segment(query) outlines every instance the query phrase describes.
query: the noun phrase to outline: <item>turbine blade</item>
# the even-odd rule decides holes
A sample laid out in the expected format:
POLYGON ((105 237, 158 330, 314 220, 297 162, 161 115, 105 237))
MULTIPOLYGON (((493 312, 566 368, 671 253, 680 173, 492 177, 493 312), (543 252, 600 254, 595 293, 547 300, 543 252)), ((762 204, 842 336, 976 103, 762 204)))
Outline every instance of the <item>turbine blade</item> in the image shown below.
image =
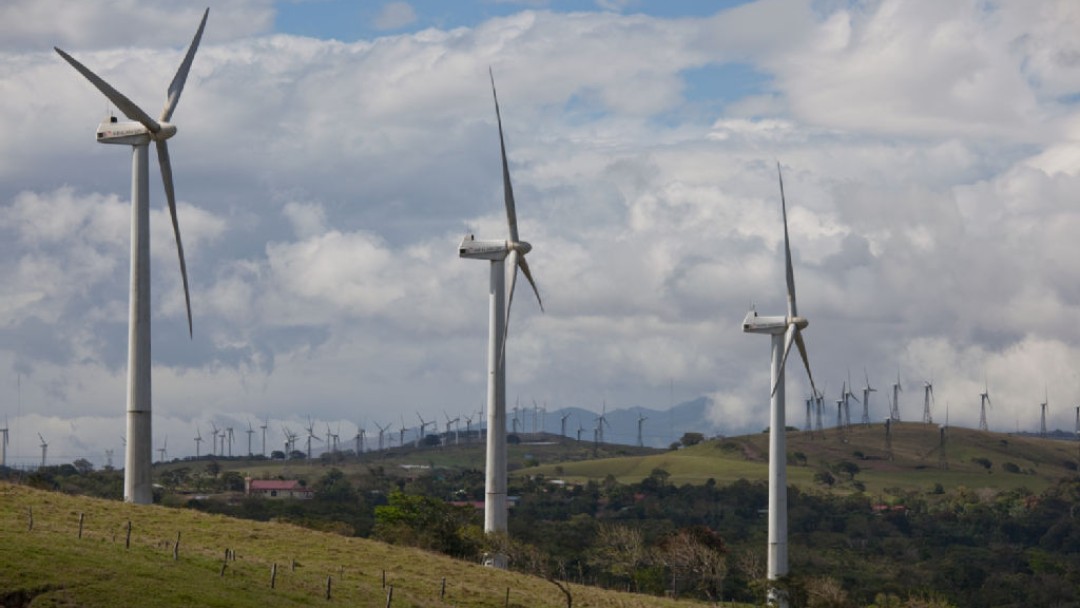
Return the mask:
POLYGON ((813 389, 816 390, 812 375, 804 342, 801 334, 801 330, 796 329, 795 336, 795 341, 807 372, 809 380, 813 389))
POLYGON ((493 72, 489 66, 489 75, 491 79, 499 132, 502 166, 504 189, 504 197, 507 214, 509 233, 509 237, 511 242, 515 243, 519 240, 513 191, 509 172, 500 113, 493 75, 493 72))
POLYGON ((541 311, 544 311, 544 309, 540 295, 536 284, 532 276, 528 264, 524 255, 521 255, 518 259, 518 265, 526 277, 534 292, 537 298, 541 311))
POLYGON ((156 143, 159 163, 161 168, 162 177, 177 246, 184 291, 189 332, 189 337, 193 337, 193 330, 188 279, 186 269, 186 264, 178 222, 171 165, 166 141, 159 139, 156 143))
POLYGON ((134 103, 67 53, 55 46, 54 50, 105 95, 125 116, 142 124, 153 133, 159 132, 161 128, 159 124, 134 103))
POLYGON ((505 267, 509 269, 510 277, 510 285, 507 297, 506 308, 504 320, 504 330, 500 349, 499 366, 501 367, 504 361, 509 330, 510 313, 516 286, 517 277, 518 261, 521 257, 517 250, 512 250, 508 256, 509 263, 505 267))
POLYGON ((785 340, 783 353, 779 368, 779 372, 772 386, 770 397, 774 396, 779 384, 781 378, 783 378, 786 362, 798 328, 793 324, 789 324, 785 334, 785 340))
POLYGON ((784 228, 784 239, 787 287, 788 307, 789 318, 797 316, 797 311, 795 289, 787 222, 786 211, 786 203, 784 193, 781 169, 778 161, 777 166, 780 190, 782 202, 782 213, 784 228))
POLYGON ((160 122, 168 122, 173 114, 183 89, 195 54, 203 33, 209 10, 209 6, 205 11, 197 31, 181 64, 168 89, 167 99, 160 115, 160 122))

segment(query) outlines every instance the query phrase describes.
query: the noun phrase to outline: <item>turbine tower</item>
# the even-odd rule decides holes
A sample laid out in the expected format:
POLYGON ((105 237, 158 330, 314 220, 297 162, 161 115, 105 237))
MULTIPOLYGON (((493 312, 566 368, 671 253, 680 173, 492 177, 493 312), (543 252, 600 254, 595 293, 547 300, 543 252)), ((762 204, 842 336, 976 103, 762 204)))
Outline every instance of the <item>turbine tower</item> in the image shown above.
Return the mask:
POLYGON ((268 425, 268 415, 264 420, 260 427, 262 435, 262 454, 265 458, 266 454, 266 432, 268 425))
POLYGON ((898 422, 900 421, 900 416, 899 412, 898 399, 899 392, 903 392, 901 386, 899 372, 897 373, 897 381, 893 385, 893 393, 891 402, 890 417, 893 421, 898 422))
POLYGON ((202 438, 200 431, 197 426, 197 433, 194 439, 196 446, 196 460, 200 460, 199 459, 201 455, 200 451, 202 438))
POLYGON ((850 410, 850 401, 853 400, 857 403, 861 403, 852 391, 852 386, 850 379, 850 371, 849 373, 847 382, 844 389, 844 417, 845 427, 851 427, 850 410))
POLYGON ((643 416, 639 410, 639 417, 637 423, 637 433, 638 447, 644 447, 643 438, 643 424, 648 418, 643 416))
POLYGON ((560 427, 561 431, 560 432, 562 437, 566 437, 566 422, 567 418, 572 414, 566 413, 560 417, 560 427))
POLYGON ((46 457, 48 444, 40 433, 38 433, 39 438, 41 441, 40 445, 42 452, 41 462, 40 467, 43 468, 46 466, 46 457))
POLYGON ((6 467, 6 452, 9 441, 9 427, 6 415, 5 418, 4 427, 0 429, 0 467, 6 467))
MULTIPOLYGON (((485 472, 485 505, 484 532, 491 534, 506 533, 507 527, 506 405, 505 350, 509 316, 519 268, 532 287, 543 311, 541 299, 525 257, 533 247, 519 238, 514 199, 493 75, 490 71, 499 134, 505 202, 508 226, 508 241, 478 241, 471 235, 463 239, 459 247, 459 257, 490 261, 488 372, 487 403, 488 425, 485 472), (505 284, 506 278, 510 279, 509 291, 505 284)), ((488 561, 492 566, 505 569, 507 565, 506 556, 495 554, 488 561)))
POLYGON ((1040 433, 1040 437, 1045 438, 1047 435, 1046 416, 1048 408, 1048 390, 1044 388, 1044 402, 1040 403, 1041 410, 1040 433))
POLYGON ((922 420, 923 423, 932 423, 931 405, 933 401, 933 385, 932 381, 924 381, 924 408, 922 420))
POLYGON ((378 448, 381 452, 384 448, 384 436, 386 431, 392 424, 388 423, 384 426, 375 423, 377 428, 379 429, 378 434, 378 448))
POLYGON ((155 143, 179 257, 189 328, 189 338, 193 335, 187 273, 178 223, 172 172, 167 142, 178 130, 170 122, 183 89, 208 16, 207 8, 187 52, 168 89, 166 101, 157 121, 138 106, 64 51, 54 47, 57 53, 96 87, 132 122, 117 122, 115 117, 109 117, 98 126, 97 139, 99 143, 128 145, 132 146, 132 190, 131 261, 129 312, 127 412, 127 442, 125 452, 124 501, 140 504, 152 504, 151 355, 151 345, 148 145, 151 141, 155 143))
POLYGON ((163 447, 156 449, 159 453, 159 462, 163 463, 166 461, 167 447, 167 435, 166 435, 163 442, 163 447))
POLYGON ((991 404, 991 402, 988 390, 988 384, 986 384, 984 388, 984 392, 980 393, 981 402, 980 403, 980 413, 979 428, 983 431, 988 431, 988 427, 986 413, 987 406, 991 404))
POLYGON ((249 425, 249 429, 245 433, 247 434, 248 446, 248 456, 249 458, 253 456, 252 445, 252 436, 254 432, 250 419, 248 421, 249 425))
MULTIPOLYGON (((768 539, 767 579, 774 582, 788 576, 787 508, 785 409, 785 365, 793 343, 797 346, 806 369, 813 392, 817 393, 813 380, 801 331, 808 326, 808 320, 798 315, 782 178, 779 163, 777 163, 782 209, 787 295, 787 316, 760 316, 752 309, 743 321, 743 332, 766 334, 771 337, 771 396, 770 405, 768 539)), ((788 608, 787 593, 773 585, 768 591, 769 601, 782 608, 788 608)))
POLYGON ((864 399, 863 400, 863 411, 861 423, 865 426, 869 426, 870 424, 869 406, 870 394, 878 390, 872 387, 869 381, 868 374, 864 367, 864 373, 866 384, 863 390, 864 399))

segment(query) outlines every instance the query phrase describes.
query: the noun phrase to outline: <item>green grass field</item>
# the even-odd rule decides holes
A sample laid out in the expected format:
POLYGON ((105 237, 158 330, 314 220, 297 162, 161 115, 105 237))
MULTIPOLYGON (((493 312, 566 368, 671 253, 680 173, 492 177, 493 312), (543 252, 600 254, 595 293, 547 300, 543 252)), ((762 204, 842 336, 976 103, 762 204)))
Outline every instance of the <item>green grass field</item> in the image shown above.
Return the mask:
MULTIPOLYGON (((459 606, 464 607, 504 607, 509 588, 509 605, 533 608, 565 606, 563 595, 552 583, 539 578, 492 569, 413 549, 396 547, 369 540, 322 533, 283 524, 255 522, 155 506, 140 506, 42 491, 0 482, 0 605, 113 607, 118 606, 206 606, 267 608, 281 606, 385 606, 387 591, 382 585, 383 570, 393 590, 393 607, 459 606), (276 588, 270 589, 271 565, 277 564, 276 588), (130 548, 124 548, 128 521, 132 524, 130 548), (180 532, 179 559, 173 560, 173 547, 180 532), (331 578, 331 601, 325 598, 327 577, 331 578), (235 560, 224 562, 226 548, 235 552, 235 560), (82 538, 78 537, 80 513, 85 517, 82 538), (445 596, 440 599, 443 578, 446 582, 445 596), (33 529, 28 529, 32 509, 33 529)), ((686 606, 696 603, 620 593, 573 585, 574 606, 633 608, 686 606)))
MULTIPOLYGON (((889 494, 893 491, 931 491, 937 483, 947 490, 962 486, 973 489, 987 487, 1002 490, 1024 487, 1039 492, 1061 478, 1076 475, 1077 443, 956 428, 948 429, 942 460, 938 426, 918 423, 899 423, 892 426, 891 458, 886 446, 884 426, 854 427, 842 433, 830 428, 824 435, 793 431, 788 433, 789 483, 807 489, 823 489, 823 485, 815 481, 815 474, 846 460, 860 468, 854 479, 863 484, 867 493, 889 494), (1004 468, 1009 462, 1020 472, 1009 472, 1004 468), (984 459, 992 465, 987 469, 976 459, 984 459)), ((721 485, 741 479, 767 480, 768 434, 762 434, 711 440, 689 448, 640 456, 626 456, 537 466, 516 471, 520 475, 540 474, 576 482, 599 480, 611 475, 621 482, 638 482, 657 468, 670 473, 669 482, 699 484, 711 478, 721 485)), ((832 489, 838 492, 850 492, 855 490, 846 476, 834 473, 838 480, 832 489)))

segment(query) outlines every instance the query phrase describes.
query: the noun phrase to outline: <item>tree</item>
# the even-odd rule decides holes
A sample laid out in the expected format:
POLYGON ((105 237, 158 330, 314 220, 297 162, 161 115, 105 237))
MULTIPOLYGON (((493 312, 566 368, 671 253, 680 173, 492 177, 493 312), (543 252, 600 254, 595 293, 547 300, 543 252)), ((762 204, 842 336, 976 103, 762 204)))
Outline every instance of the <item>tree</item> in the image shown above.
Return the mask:
POLYGON ((682 445, 689 447, 701 443, 704 439, 704 434, 697 432, 686 432, 680 439, 682 445))
POLYGON ((727 574, 724 542, 718 533, 705 526, 695 526, 681 529, 666 541, 659 553, 665 560, 673 575, 673 591, 677 595, 679 582, 688 581, 693 583, 693 588, 704 593, 709 600, 714 602, 721 599, 724 580, 727 574))
POLYGON ((483 537, 478 533, 479 527, 475 521, 476 516, 471 507, 456 507, 433 497, 411 495, 396 490, 388 498, 388 504, 375 507, 374 537, 393 544, 408 545, 444 553, 459 558, 474 558, 478 556, 481 548, 477 541, 483 537))
POLYGON ((72 463, 78 473, 82 475, 85 475, 93 472, 94 468, 93 464, 85 458, 79 458, 72 463))
POLYGON ((609 524, 601 524, 597 531, 597 536, 592 554, 589 559, 592 564, 618 579, 622 579, 629 584, 632 580, 634 572, 641 566, 646 564, 646 553, 642 532, 638 529, 623 525, 609 524))
POLYGON ((333 468, 320 478, 313 486, 316 500, 335 503, 354 503, 358 500, 358 496, 352 485, 341 470, 333 468))

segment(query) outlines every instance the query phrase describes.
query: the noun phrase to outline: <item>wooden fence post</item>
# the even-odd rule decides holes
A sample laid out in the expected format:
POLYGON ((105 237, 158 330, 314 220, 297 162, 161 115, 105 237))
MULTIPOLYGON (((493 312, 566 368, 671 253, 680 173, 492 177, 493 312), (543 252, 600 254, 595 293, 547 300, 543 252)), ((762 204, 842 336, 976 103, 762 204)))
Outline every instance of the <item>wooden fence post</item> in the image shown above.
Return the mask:
POLYGON ((509 606, 510 589, 508 586, 506 589, 505 601, 504 602, 504 607, 508 608, 509 606))
POLYGON ((80 511, 79 517, 79 521, 78 538, 80 539, 82 538, 84 519, 84 513, 80 511))
POLYGON ((446 588, 446 578, 444 577, 443 576, 441 584, 440 597, 440 601, 443 601, 444 599, 446 588))
POLYGON ((32 507, 28 507, 28 531, 32 531, 33 529, 33 522, 34 524, 32 507))
POLYGON ((393 592, 393 585, 390 585, 387 592, 386 601, 385 607, 387 608, 391 607, 393 592))
POLYGON ((128 520, 127 525, 126 537, 125 544, 125 548, 128 549, 130 548, 130 540, 131 536, 132 526, 131 520, 128 520))
POLYGON ((326 581, 326 591, 325 595, 327 601, 331 599, 331 594, 332 576, 328 574, 326 581))
POLYGON ((179 549, 181 533, 182 532, 178 531, 176 541, 174 545, 173 553, 173 557, 174 561, 178 561, 179 557, 179 549))
POLYGON ((270 581, 270 585, 271 589, 274 589, 276 584, 276 578, 277 568, 276 562, 272 564, 270 581))

